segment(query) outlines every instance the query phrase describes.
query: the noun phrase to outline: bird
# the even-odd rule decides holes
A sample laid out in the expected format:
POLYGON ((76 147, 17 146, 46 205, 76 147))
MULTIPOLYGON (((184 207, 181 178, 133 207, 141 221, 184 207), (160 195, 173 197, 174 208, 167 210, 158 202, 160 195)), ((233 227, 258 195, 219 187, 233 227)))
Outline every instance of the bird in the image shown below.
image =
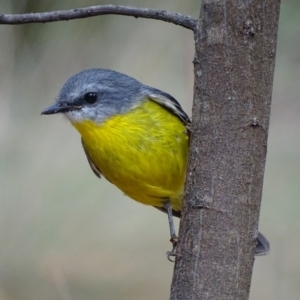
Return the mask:
MULTIPOLYGON (((43 110, 40 114, 47 115, 62 113, 78 131, 81 136, 82 145, 91 169, 98 178, 104 177, 129 197, 138 202, 154 207, 168 214, 169 227, 173 249, 167 254, 168 258, 176 255, 175 251, 178 240, 173 223, 173 216, 181 217, 182 204, 190 139, 190 131, 191 121, 177 100, 167 93, 152 87, 143 84, 130 76, 108 69, 95 68, 82 71, 70 77, 62 87, 55 103, 43 110)), ((259 232, 254 254, 261 255, 267 254, 269 250, 269 241, 259 232)))

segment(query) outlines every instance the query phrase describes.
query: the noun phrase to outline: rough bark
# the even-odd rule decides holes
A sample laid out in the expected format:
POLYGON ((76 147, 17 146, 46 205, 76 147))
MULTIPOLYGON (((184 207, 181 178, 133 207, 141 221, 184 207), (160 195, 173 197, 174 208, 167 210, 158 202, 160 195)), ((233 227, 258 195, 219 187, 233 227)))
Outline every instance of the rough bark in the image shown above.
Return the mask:
POLYGON ((258 223, 267 148, 267 142, 270 112, 280 0, 203 0, 197 29, 195 33, 196 52, 194 61, 195 76, 192 135, 183 214, 180 226, 178 251, 179 255, 176 259, 170 299, 248 299, 254 260, 254 251, 258 229, 258 223))

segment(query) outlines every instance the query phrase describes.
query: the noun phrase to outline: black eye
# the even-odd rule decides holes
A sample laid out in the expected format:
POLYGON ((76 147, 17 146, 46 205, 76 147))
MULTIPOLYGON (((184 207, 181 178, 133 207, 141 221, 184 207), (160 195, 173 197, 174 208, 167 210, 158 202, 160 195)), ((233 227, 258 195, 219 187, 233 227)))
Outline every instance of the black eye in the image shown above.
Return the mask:
POLYGON ((84 98, 85 101, 89 104, 94 104, 97 100, 97 93, 93 92, 88 92, 90 93, 86 93, 83 98, 84 98))

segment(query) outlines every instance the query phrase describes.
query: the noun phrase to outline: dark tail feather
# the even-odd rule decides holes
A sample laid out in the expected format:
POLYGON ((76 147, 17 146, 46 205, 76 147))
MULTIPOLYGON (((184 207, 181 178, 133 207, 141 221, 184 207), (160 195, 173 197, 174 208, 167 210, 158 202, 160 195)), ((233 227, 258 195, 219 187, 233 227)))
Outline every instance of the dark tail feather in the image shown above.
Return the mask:
POLYGON ((255 250, 255 254, 256 256, 260 256, 267 255, 269 253, 270 249, 270 245, 268 241, 264 235, 259 232, 258 235, 257 240, 257 244, 255 250))
MULTIPOLYGON (((264 235, 259 232, 258 235, 257 240, 257 244, 255 250, 255 256, 261 256, 266 255, 269 253, 270 249, 270 245, 268 241, 264 235)), ((181 212, 172 210, 173 217, 174 216, 180 218, 181 216, 181 212)), ((154 207, 161 211, 165 213, 166 213, 166 209, 163 207, 154 207)))

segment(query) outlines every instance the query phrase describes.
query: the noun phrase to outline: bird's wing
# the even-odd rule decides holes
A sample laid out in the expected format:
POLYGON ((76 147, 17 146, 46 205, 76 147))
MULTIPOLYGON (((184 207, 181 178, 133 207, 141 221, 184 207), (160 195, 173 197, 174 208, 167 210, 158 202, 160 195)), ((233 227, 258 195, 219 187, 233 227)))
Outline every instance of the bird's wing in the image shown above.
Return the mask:
POLYGON ((170 95, 166 93, 151 87, 145 86, 144 87, 144 91, 147 96, 153 101, 161 105, 180 119, 187 128, 189 131, 190 129, 191 121, 187 114, 186 114, 177 100, 170 95))
POLYGON ((92 170, 97 177, 101 178, 101 172, 99 168, 95 165, 89 156, 85 148, 85 146, 83 141, 81 138, 82 145, 86 155, 87 159, 92 170))

